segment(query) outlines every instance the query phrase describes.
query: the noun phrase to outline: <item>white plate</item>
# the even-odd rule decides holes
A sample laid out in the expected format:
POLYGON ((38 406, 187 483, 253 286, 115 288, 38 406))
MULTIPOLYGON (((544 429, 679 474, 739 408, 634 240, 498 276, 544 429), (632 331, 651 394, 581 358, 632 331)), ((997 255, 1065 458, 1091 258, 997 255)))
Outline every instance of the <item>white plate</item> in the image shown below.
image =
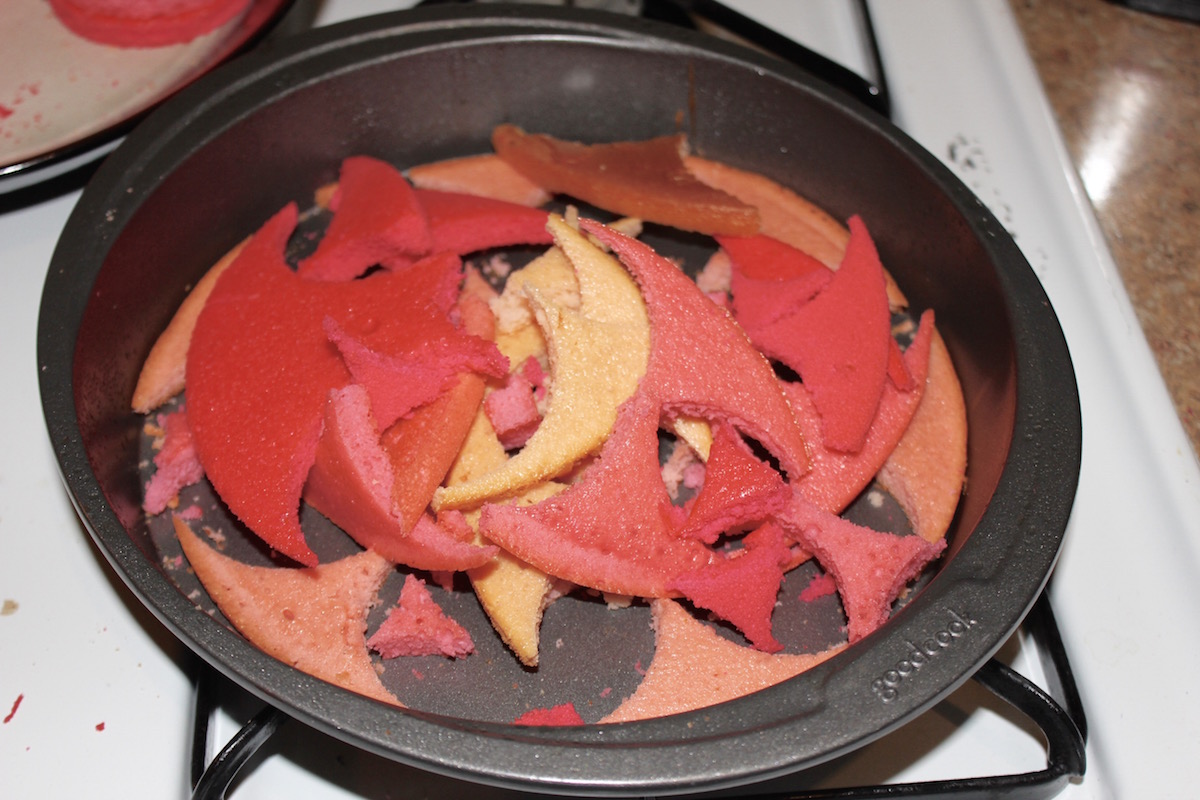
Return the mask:
POLYGON ((254 0, 244 13, 212 32, 184 44, 151 48, 124 48, 95 43, 73 33, 60 22, 45 0, 3 0, 0 4, 0 31, 4 31, 4 46, 0 47, 0 194, 54 177, 106 153, 133 120, 193 79, 240 50, 286 10, 292 0, 254 0))

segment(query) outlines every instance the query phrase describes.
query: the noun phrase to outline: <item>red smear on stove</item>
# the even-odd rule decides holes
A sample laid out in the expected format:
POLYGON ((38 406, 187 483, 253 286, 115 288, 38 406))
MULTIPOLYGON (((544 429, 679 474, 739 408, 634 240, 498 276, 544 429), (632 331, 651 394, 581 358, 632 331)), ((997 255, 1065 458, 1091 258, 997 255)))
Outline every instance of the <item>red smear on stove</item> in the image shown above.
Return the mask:
POLYGON ((3 719, 3 723, 7 724, 12 721, 24 698, 24 694, 20 692, 14 701, 9 712, 3 719))
POLYGON ((402 517, 393 507, 392 488, 396 481, 391 460, 381 444, 375 423, 371 417, 365 390, 360 386, 352 384, 331 393, 326 410, 324 427, 304 491, 305 500, 342 529, 362 546, 375 551, 392 562, 429 570, 452 570, 473 568, 487 562, 497 552, 495 547, 477 547, 462 540, 421 515, 436 486, 429 488, 412 518, 402 517))
POLYGON ((671 504, 660 474, 657 434, 659 415, 655 401, 639 392, 621 406, 612 432, 580 480, 562 492, 535 505, 521 507, 493 504, 484 505, 479 528, 485 537, 544 572, 573 583, 613 593, 648 597, 665 596, 669 581, 682 572, 708 563, 713 556, 701 543, 677 537, 670 512, 671 504))
POLYGON ((724 532, 735 532, 750 523, 763 521, 786 504, 791 491, 778 472, 755 456, 740 435, 729 424, 718 424, 716 428, 705 471, 703 487, 690 508, 686 522, 679 535, 712 544, 724 532))
POLYGON ((912 343, 901 357, 901 365, 906 375, 910 376, 911 390, 900 390, 891 380, 885 384, 874 420, 860 449, 852 454, 824 447, 820 436, 821 418, 806 387, 801 384, 784 384, 788 396, 810 444, 811 470, 792 485, 803 498, 826 511, 839 514, 867 487, 886 461, 907 429, 924 395, 934 326, 932 311, 926 311, 922 316, 919 330, 912 343))
POLYGON ((850 237, 843 261, 826 288, 805 304, 762 327, 747 323, 746 332, 764 354, 796 370, 805 384, 822 419, 823 441, 827 448, 854 453, 862 447, 877 410, 888 372, 890 340, 890 314, 882 265, 866 227, 857 216, 849 220, 850 237))
POLYGON ((474 652, 474 644, 468 631, 444 613, 434 600, 422 580, 412 575, 408 575, 402 588, 399 602, 379 628, 367 641, 369 647, 387 659, 403 656, 419 656, 440 655, 452 658, 462 658, 474 652))
POLYGON ((414 190, 405 177, 391 164, 366 156, 353 156, 342 162, 337 190, 331 203, 333 216, 314 253, 298 265, 298 275, 311 280, 342 281, 358 277, 374 265, 406 264, 431 252, 432 238, 424 210, 414 190))
POLYGON ((196 454, 192 435, 185 411, 181 410, 167 414, 163 422, 164 438, 162 447, 153 459, 156 469, 145 489, 143 507, 147 514, 153 515, 163 512, 182 488, 200 481, 204 475, 203 468, 196 454))
POLYGON ((301 280, 284 262, 284 247, 296 223, 297 209, 291 204, 268 221, 221 276, 198 319, 187 359, 188 413, 198 455, 213 486, 236 516, 275 549, 309 567, 318 561, 305 542, 298 521, 299 499, 320 438, 328 394, 350 383, 352 375, 326 334, 326 318, 355 342, 386 359, 421 351, 429 341, 458 341, 471 353, 479 340, 456 329, 445 312, 445 286, 459 275, 457 259, 427 259, 397 274, 381 272, 350 282, 318 282, 301 280))
POLYGON ((796 479, 808 470, 807 444, 770 364, 756 349, 727 311, 714 304, 683 272, 644 244, 596 222, 581 219, 580 227, 612 248, 637 281, 644 295, 651 327, 649 364, 641 385, 645 391, 660 399, 666 412, 726 421, 768 449, 778 460, 789 478, 796 479))
POLYGON ((659 137, 643 141, 588 144, 559 140, 546 135, 527 133, 512 125, 499 125, 493 130, 492 141, 495 152, 521 174, 550 192, 562 193, 615 213, 701 233, 751 235, 758 231, 759 221, 757 210, 728 194, 702 183, 688 170, 683 160, 687 140, 681 135, 659 137))
POLYGON ((790 560, 791 552, 779 527, 772 523, 766 523, 746 537, 745 546, 740 552, 693 571, 681 574, 671 582, 670 588, 678 590, 695 605, 708 610, 737 627, 745 635, 755 649, 773 653, 783 649, 783 645, 773 637, 771 619, 784 571, 783 567, 790 560))
POLYGON ((717 241, 729 256, 731 267, 732 310, 739 323, 753 327, 762 327, 808 302, 831 281, 834 273, 822 263, 801 250, 774 238, 760 234, 752 237, 717 237, 717 241))
POLYGON ((817 508, 796 495, 786 510, 776 517, 786 535, 814 554, 826 571, 834 576, 848 620, 849 642, 854 643, 875 630, 889 618, 892 604, 910 580, 916 577, 927 564, 939 556, 946 546, 943 538, 933 544, 916 535, 899 535, 874 531, 817 508))
POLYGON ((569 702, 552 707, 533 709, 522 714, 513 720, 513 725, 536 726, 562 726, 583 725, 585 722, 573 704, 569 702))
POLYGON ((100 732, 104 731, 106 726, 105 722, 96 723, 95 730, 100 732))
POLYGON ((549 245, 554 241, 546 227, 548 211, 486 197, 461 193, 418 189, 416 194, 428 220, 433 251, 450 251, 461 255, 490 248, 521 245, 549 245))
POLYGON ((251 0, 177 0, 170 4, 132 0, 50 0, 50 6, 62 24, 76 34, 91 41, 119 47, 141 48, 160 47, 185 43, 215 30, 241 13, 249 6, 251 0))

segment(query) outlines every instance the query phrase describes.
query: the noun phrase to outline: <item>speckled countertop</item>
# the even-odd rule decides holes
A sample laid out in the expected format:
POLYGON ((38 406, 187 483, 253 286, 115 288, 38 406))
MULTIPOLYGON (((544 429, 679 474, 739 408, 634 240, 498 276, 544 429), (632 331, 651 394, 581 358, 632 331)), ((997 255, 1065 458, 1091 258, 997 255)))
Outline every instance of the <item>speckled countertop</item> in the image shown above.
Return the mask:
POLYGON ((1200 453, 1200 24, 1130 9, 1106 0, 1010 0, 1074 161, 1193 447, 1200 453))

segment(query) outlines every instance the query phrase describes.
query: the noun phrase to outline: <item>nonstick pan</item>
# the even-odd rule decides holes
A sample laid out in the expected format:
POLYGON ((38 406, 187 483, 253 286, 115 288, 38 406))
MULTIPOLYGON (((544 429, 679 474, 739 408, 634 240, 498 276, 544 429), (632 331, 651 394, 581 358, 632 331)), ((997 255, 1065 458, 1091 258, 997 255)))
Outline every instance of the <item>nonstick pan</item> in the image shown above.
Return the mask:
MULTIPOLYGON (((1049 579, 1072 504, 1080 459, 1079 407, 1071 363, 1057 320, 1034 274, 999 222, 946 168, 882 117, 782 61, 702 34, 598 12, 529 7, 425 8, 358 20, 302 35, 241 59, 200 80, 141 124, 100 168, 66 224, 47 277, 39 323, 39 367, 45 416, 66 486, 88 530, 119 576, 171 631, 223 674, 305 723, 373 752, 439 773, 500 786, 580 795, 665 794, 732 786, 812 766, 878 738, 931 706, 966 680, 1012 633, 1049 579), (882 629, 798 678, 750 696, 697 712, 624 725, 528 728, 506 724, 513 700, 485 681, 459 680, 441 705, 402 711, 313 679, 262 653, 224 623, 185 569, 173 569, 178 545, 141 512, 143 420, 129 410, 129 398, 145 354, 188 289, 220 255, 289 201, 306 201, 352 153, 379 156, 401 167, 488 149, 489 132, 502 121, 577 141, 610 141, 684 132, 698 154, 762 172, 816 200, 841 220, 855 213, 869 220, 882 257, 917 311, 933 307, 965 388, 969 421, 969 481, 943 558, 934 573, 882 629), (913 652, 929 641, 939 644, 923 659, 913 652)), ((634 622, 579 657, 576 680, 617 680, 602 657, 618 646, 629 648, 626 666, 653 654, 649 624, 634 622)), ((586 598, 547 613, 548 638, 570 637, 580 616, 598 611, 586 598)), ((548 698, 572 681, 566 669, 553 678, 530 678, 548 698)), ((499 648, 490 661, 512 660, 499 648)))

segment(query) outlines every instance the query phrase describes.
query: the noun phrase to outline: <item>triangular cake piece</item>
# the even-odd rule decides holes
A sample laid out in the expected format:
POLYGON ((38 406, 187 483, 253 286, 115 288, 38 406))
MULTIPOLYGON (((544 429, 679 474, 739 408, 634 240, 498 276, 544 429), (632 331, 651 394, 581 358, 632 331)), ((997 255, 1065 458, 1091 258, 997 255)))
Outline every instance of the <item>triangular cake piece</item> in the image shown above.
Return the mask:
POLYGON ((787 680, 815 666, 844 649, 845 645, 838 645, 816 654, 770 654, 744 647, 722 637, 711 628, 696 619, 676 601, 661 599, 652 602, 656 647, 654 657, 639 687, 612 712, 601 719, 602 723, 632 721, 664 716, 707 707, 738 698, 787 680))
POLYGON ((349 690, 395 705, 402 704, 382 686, 366 646, 367 614, 376 601, 379 588, 393 567, 382 557, 368 551, 317 567, 295 569, 253 566, 236 561, 204 543, 183 520, 175 516, 174 528, 190 565, 217 607, 241 634, 266 653, 306 673, 349 690))

